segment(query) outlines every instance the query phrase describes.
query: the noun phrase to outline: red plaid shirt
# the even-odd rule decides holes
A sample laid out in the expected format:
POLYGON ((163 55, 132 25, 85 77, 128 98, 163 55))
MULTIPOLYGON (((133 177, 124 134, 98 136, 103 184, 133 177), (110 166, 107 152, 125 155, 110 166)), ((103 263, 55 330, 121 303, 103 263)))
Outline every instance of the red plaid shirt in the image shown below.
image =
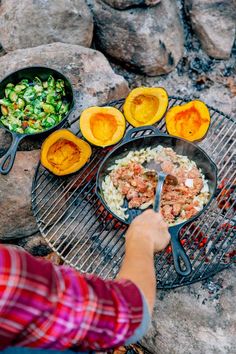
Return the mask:
POLYGON ((0 245, 0 350, 10 345, 49 349, 64 349, 68 348, 87 349, 110 348, 122 344, 133 335, 135 331, 141 324, 143 315, 143 301, 139 290, 132 282, 123 280, 115 281, 106 281, 94 276, 83 275, 68 267, 63 266, 57 267, 50 262, 38 260, 19 248, 0 245))

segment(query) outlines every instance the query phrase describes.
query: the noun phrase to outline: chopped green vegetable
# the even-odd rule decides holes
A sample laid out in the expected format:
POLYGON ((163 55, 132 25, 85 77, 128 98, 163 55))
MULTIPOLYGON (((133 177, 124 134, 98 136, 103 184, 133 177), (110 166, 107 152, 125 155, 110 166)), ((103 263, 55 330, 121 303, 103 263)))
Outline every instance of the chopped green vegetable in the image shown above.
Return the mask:
POLYGON ((68 112, 69 108, 69 104, 67 103, 62 103, 61 108, 60 106, 59 113, 62 114, 66 114, 64 113, 68 112))
POLYGON ((28 102, 32 101, 35 97, 36 92, 35 91, 33 87, 28 87, 25 91, 23 97, 27 102, 28 102))
POLYGON ((61 108, 62 104, 62 101, 59 101, 56 105, 56 112, 59 112, 61 108))
POLYGON ((9 99, 4 98, 2 99, 0 99, 0 104, 6 106, 7 106, 7 107, 12 105, 11 101, 7 100, 9 99))
POLYGON ((40 78, 36 77, 34 79, 34 83, 37 85, 42 86, 42 82, 40 78))
POLYGON ((8 115, 8 111, 7 107, 6 107, 2 105, 1 107, 1 111, 4 116, 7 116, 8 115))
MULTIPOLYGON (((23 84, 27 86, 28 88, 29 84, 29 80, 27 79, 22 79, 20 83, 21 84, 23 84)), ((14 86, 14 85, 13 84, 13 86, 14 86)))
POLYGON ((5 89, 5 96, 0 101, 2 115, 0 118, 0 122, 12 131, 20 133, 34 134, 49 129, 59 123, 68 112, 69 110, 69 104, 65 100, 65 85, 64 81, 60 79, 56 80, 51 76, 49 76, 47 81, 42 81, 36 76, 32 82, 25 78, 15 85, 11 83, 8 83, 5 89))
POLYGON ((10 83, 9 82, 6 86, 6 88, 11 88, 11 90, 14 86, 14 84, 10 83))
POLYGON ((42 107, 44 111, 44 112, 49 113, 54 113, 55 111, 55 109, 53 105, 45 103, 44 104, 43 102, 42 107))
POLYGON ((33 113, 34 111, 34 107, 31 105, 26 105, 25 110, 24 109, 25 114, 33 113))
POLYGON ((12 91, 9 93, 9 98, 12 102, 16 102, 18 98, 18 96, 16 92, 12 91))
POLYGON ((38 132, 40 132, 36 129, 31 127, 27 127, 24 132, 24 133, 29 134, 34 134, 38 132))
POLYGON ((47 81, 48 83, 48 87, 54 88, 55 84, 55 79, 50 75, 47 81))
POLYGON ((46 103, 52 104, 55 105, 57 98, 57 94, 53 93, 49 93, 46 98, 46 103))
POLYGON ((39 115, 41 112, 41 105, 42 105, 40 100, 38 99, 37 98, 34 102, 34 114, 39 115))
POLYGON ((18 93, 22 91, 26 88, 26 85, 22 84, 17 84, 19 85, 16 85, 14 89, 16 93, 17 92, 18 93))
POLYGON ((19 109, 24 108, 25 104, 25 102, 22 98, 18 98, 17 103, 19 109))
POLYGON ((11 89, 10 88, 6 88, 5 90, 5 94, 6 98, 8 98, 9 94, 11 91, 11 89))
POLYGON ((44 86, 36 85, 35 84, 34 89, 36 92, 37 93, 41 93, 43 91, 43 87, 44 86))

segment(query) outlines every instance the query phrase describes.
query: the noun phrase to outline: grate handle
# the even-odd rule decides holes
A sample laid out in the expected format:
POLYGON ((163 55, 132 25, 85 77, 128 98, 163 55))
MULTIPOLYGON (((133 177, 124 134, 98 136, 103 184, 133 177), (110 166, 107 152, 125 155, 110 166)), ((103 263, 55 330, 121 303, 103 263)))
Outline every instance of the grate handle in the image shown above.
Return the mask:
POLYGON ((132 140, 134 138, 133 135, 139 132, 142 132, 151 131, 151 134, 148 135, 150 135, 152 134, 166 136, 166 135, 157 128, 151 125, 147 125, 149 126, 145 126, 134 128, 133 128, 127 131, 125 136, 122 141, 122 143, 125 142, 132 140))
POLYGON ((173 254, 174 265, 177 273, 182 276, 188 276, 192 271, 192 267, 189 258, 186 253, 179 239, 179 232, 182 227, 183 226, 175 225, 177 226, 170 227, 169 230, 171 236, 172 256, 173 254), (181 263, 182 260, 182 265, 181 263))

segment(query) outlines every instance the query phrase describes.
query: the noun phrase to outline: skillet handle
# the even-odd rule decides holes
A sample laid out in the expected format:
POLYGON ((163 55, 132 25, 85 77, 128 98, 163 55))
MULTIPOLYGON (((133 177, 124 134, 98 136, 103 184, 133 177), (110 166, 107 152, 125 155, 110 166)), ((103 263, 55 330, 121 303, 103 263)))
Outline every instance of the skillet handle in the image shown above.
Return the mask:
POLYGON ((192 271, 192 267, 189 258, 186 253, 179 239, 179 235, 180 227, 176 226, 171 228, 170 227, 169 231, 171 235, 171 240, 172 252, 174 263, 175 268, 177 273, 182 276, 188 276, 192 271), (184 266, 184 268, 181 264, 180 261, 182 261, 184 266))
POLYGON ((19 142, 21 141, 24 136, 22 136, 13 133, 12 136, 12 143, 9 149, 3 157, 1 158, 0 163, 0 173, 4 175, 8 174, 10 171, 13 165, 15 159, 16 153, 18 146, 19 142))
POLYGON ((131 140, 133 138, 132 135, 139 132, 151 131, 153 133, 151 134, 165 135, 167 134, 165 134, 155 127, 151 125, 147 126, 144 126, 136 128, 131 128, 133 129, 128 130, 125 136, 122 141, 122 143, 131 140))

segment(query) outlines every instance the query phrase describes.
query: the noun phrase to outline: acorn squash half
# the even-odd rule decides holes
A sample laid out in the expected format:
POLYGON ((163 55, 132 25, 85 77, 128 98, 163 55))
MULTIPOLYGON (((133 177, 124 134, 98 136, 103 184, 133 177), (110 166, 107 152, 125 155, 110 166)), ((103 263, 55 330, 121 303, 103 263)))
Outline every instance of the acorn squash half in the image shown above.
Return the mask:
POLYGON ((54 132, 46 138, 42 146, 41 151, 41 162, 44 167, 56 175, 61 176, 73 173, 77 171, 84 166, 89 159, 92 153, 92 150, 89 144, 76 136, 67 129, 61 129, 54 132))
POLYGON ((172 107, 166 114, 166 127, 169 134, 182 138, 192 142, 199 141, 204 138, 209 128, 211 120, 209 111, 205 103, 199 100, 189 101, 187 104, 172 107))
POLYGON ((116 108, 107 106, 108 107, 89 107, 83 111, 80 117, 80 129, 84 137, 92 144, 100 147, 104 147, 109 146, 115 144, 122 139, 125 131, 126 125, 125 119, 122 113, 116 108))
POLYGON ((168 95, 165 89, 158 87, 156 88, 140 87, 132 90, 127 97, 124 104, 123 109, 125 117, 132 126, 137 127, 147 125, 152 125, 160 120, 164 115, 168 106, 168 95))

